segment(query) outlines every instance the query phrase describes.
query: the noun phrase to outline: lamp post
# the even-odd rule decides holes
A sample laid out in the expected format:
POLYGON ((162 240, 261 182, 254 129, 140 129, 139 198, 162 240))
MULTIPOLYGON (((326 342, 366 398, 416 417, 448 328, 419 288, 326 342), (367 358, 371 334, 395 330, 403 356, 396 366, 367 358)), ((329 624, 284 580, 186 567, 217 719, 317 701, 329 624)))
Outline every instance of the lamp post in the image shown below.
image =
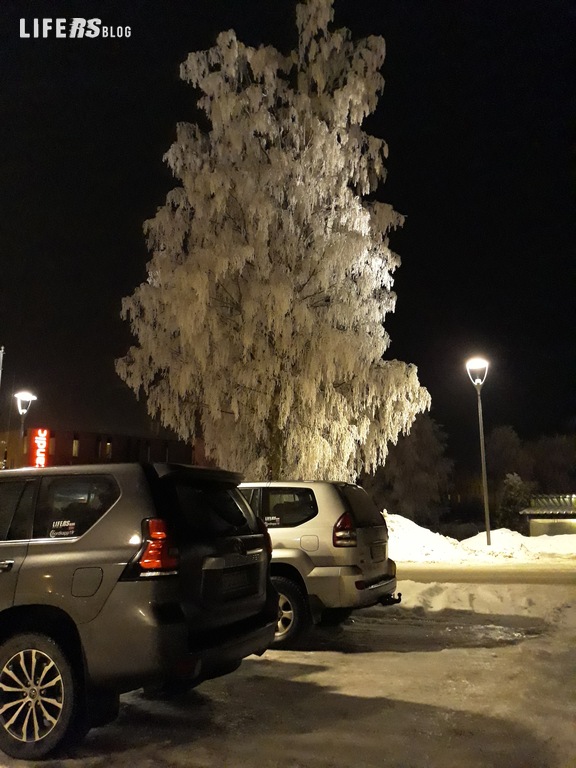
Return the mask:
POLYGON ((22 447, 24 432, 24 423, 25 417, 33 401, 37 399, 37 397, 28 391, 20 391, 14 395, 17 400, 18 411, 21 418, 20 439, 21 449, 22 447))
POLYGON ((483 358, 476 357, 469 359, 466 363, 466 368, 471 381, 477 392, 480 442, 482 473, 483 496, 484 506, 485 525, 487 541, 487 545, 491 546, 489 509, 486 464, 484 439, 483 420, 481 398, 481 390, 486 378, 489 365, 488 361, 483 358))

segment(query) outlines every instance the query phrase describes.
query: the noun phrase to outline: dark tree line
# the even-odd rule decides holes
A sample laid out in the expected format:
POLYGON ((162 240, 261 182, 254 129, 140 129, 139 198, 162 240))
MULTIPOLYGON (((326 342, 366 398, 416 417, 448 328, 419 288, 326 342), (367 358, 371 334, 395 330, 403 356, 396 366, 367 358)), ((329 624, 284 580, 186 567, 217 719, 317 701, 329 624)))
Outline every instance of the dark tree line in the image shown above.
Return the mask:
MULTIPOLYGON (((364 475, 360 481, 372 496, 380 509, 409 518, 421 525, 437 527, 446 513, 461 513, 462 519, 473 518, 475 510, 481 516, 482 504, 479 466, 477 482, 470 485, 477 490, 469 491, 468 498, 457 507, 458 496, 453 493, 456 479, 455 463, 447 454, 447 437, 443 429, 427 414, 417 416, 409 435, 399 437, 397 443, 390 446, 386 464, 373 475, 364 475)), ((492 430, 486 437, 486 460, 489 490, 491 520, 493 527, 521 528, 522 519, 517 512, 529 506, 531 494, 576 494, 576 437, 565 435, 543 436, 533 440, 522 440, 511 426, 499 426, 492 430)))

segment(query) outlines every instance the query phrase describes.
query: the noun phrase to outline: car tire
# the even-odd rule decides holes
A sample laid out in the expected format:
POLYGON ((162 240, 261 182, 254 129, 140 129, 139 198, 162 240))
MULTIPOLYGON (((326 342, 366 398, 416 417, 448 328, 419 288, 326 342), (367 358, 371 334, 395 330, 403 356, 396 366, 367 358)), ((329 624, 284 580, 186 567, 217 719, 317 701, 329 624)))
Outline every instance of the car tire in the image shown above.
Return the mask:
POLYGON ((23 633, 6 640, 0 647, 0 749, 11 757, 26 760, 42 759, 76 740, 81 732, 84 706, 77 676, 71 663, 57 643, 46 635, 33 633, 23 633))
POLYGON ((346 621, 352 613, 352 609, 344 608, 329 608, 323 610, 319 626, 326 627, 337 627, 346 621))
POLYGON ((304 636, 311 626, 311 616, 307 598, 300 588, 295 582, 288 578, 277 576, 272 576, 272 582, 278 593, 278 623, 272 647, 278 649, 294 647, 299 640, 304 636))

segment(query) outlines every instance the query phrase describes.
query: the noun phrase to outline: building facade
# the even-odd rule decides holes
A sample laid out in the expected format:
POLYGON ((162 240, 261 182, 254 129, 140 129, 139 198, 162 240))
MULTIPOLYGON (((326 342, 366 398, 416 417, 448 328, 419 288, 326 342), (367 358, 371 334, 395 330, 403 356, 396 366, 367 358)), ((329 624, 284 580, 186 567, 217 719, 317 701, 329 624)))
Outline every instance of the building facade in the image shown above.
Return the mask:
POLYGON ((166 462, 192 464, 203 466, 211 465, 204 453, 202 441, 196 441, 194 446, 172 438, 144 436, 133 436, 105 433, 66 431, 55 431, 44 425, 35 425, 26 429, 23 434, 18 430, 0 433, 0 467, 7 469, 28 466, 52 466, 114 462, 166 462))

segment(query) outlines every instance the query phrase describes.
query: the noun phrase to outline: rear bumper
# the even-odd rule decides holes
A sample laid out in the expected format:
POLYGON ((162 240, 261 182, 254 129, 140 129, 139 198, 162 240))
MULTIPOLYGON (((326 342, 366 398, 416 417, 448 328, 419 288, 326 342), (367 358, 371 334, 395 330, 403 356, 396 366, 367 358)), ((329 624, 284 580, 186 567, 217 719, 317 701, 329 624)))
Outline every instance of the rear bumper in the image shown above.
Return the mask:
POLYGON ((343 579, 342 590, 344 601, 350 600, 349 607, 368 607, 384 601, 395 593, 397 586, 397 581, 395 575, 386 574, 375 582, 367 582, 351 573, 343 579))
POLYGON ((243 659, 252 654, 261 655, 270 647, 277 629, 277 616, 274 619, 255 627, 243 629, 234 636, 225 637, 219 641, 214 640, 207 645, 191 650, 181 659, 177 665, 172 665, 165 671, 168 676, 184 677, 203 680, 219 675, 222 669, 227 668, 230 664, 243 659))
POLYGON ((322 608, 361 608, 387 602, 398 602, 393 596, 397 588, 396 565, 394 561, 389 559, 386 572, 371 578, 367 580, 359 567, 340 567, 316 568, 307 576, 307 585, 311 600, 322 608))
POLYGON ((261 655, 272 643, 277 625, 277 598, 271 599, 261 613, 243 621, 203 634, 194 632, 194 627, 187 624, 180 611, 157 611, 154 601, 130 600, 134 584, 126 583, 122 599, 115 599, 114 592, 95 621, 78 626, 84 653, 87 678, 93 686, 124 692, 171 678, 199 681, 218 675, 224 669, 252 654, 261 655))

